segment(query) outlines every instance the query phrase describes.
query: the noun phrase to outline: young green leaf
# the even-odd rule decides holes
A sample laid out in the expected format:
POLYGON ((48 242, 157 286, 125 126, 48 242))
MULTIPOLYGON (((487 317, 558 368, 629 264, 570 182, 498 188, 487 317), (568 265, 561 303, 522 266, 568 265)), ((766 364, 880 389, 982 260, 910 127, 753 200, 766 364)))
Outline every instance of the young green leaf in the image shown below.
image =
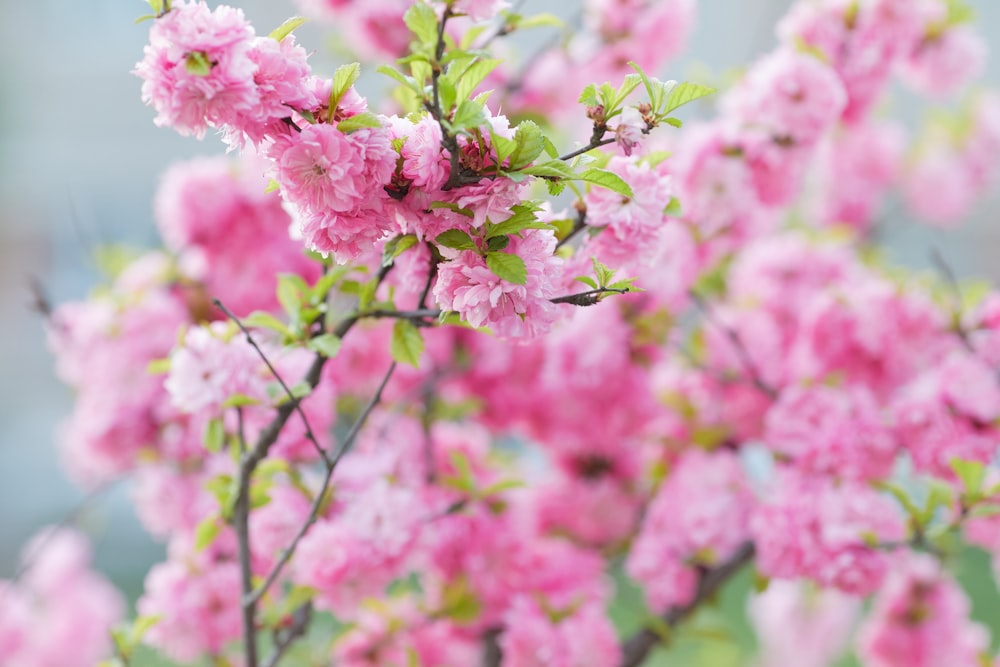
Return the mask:
POLYGON ((202 551, 207 547, 213 543, 220 533, 222 526, 217 517, 211 516, 202 520, 197 526, 195 532, 195 550, 198 552, 202 551))
POLYGON ((613 191, 625 197, 632 198, 634 194, 630 186, 620 177, 615 173, 602 169, 592 168, 583 172, 580 176, 581 180, 592 183, 613 191))
POLYGON ((516 255, 496 251, 488 252, 486 256, 486 262, 489 269, 500 278, 514 284, 522 285, 526 284, 527 278, 527 271, 526 266, 522 258, 516 255))
POLYGON ((451 229, 442 233, 435 238, 436 245, 458 250, 475 250, 477 247, 474 241, 465 231, 457 229, 451 229))
POLYGON ((299 27, 308 21, 308 19, 300 16, 296 16, 290 18, 283 23, 269 34, 270 38, 280 42, 286 37, 299 27))
POLYGON ((454 116, 450 122, 451 127, 456 131, 466 130, 478 127, 484 123, 486 119, 483 108, 483 105, 471 100, 463 100, 459 104, 454 116))
POLYGON ((542 152, 544 148, 544 136, 539 126, 531 120, 524 120, 517 126, 514 139, 516 147, 510 157, 510 169, 515 170, 526 166, 535 160, 542 152))
POLYGON ((328 122, 332 122, 335 116, 338 105, 340 100, 350 87, 356 82, 360 75, 360 64, 356 62, 341 66, 335 71, 328 104, 328 122))
POLYGON ((211 420, 206 424, 203 439, 205 446, 210 452, 217 453, 222 450, 225 438, 225 429, 221 418, 217 418, 211 420))
POLYGON ((501 62, 499 59, 478 59, 466 68, 463 73, 459 76, 455 89, 455 100, 463 100, 469 98, 473 92, 482 82, 501 62))
POLYGON ((393 359, 398 362, 408 364, 417 368, 424 349, 424 343, 420 330, 409 320, 400 319, 395 322, 393 330, 390 349, 393 359))
POLYGON ((378 128, 383 126, 375 115, 369 112, 363 112, 347 118, 339 122, 337 126, 338 130, 346 134, 356 131, 363 128, 378 128))
POLYGON ((307 347, 312 350, 319 353, 328 358, 334 358, 339 351, 342 342, 340 338, 332 334, 322 334, 322 335, 312 338, 307 342, 307 347))
POLYGON ((418 243, 417 237, 411 233, 404 235, 399 235, 391 239, 385 245, 383 251, 382 267, 388 267, 393 261, 393 260, 418 243))
POLYGON ((432 51, 437 42, 438 22, 437 15, 431 7, 424 2, 420 1, 412 5, 404 14, 404 22, 417 39, 420 44, 432 51))
POLYGON ((193 51, 188 53, 185 59, 185 67, 188 73, 197 76, 208 76, 212 68, 212 64, 205 53, 201 51, 193 51))
POLYGON ((672 112, 682 106, 712 94, 716 92, 716 88, 688 82, 683 82, 674 86, 667 97, 665 104, 665 108, 656 110, 659 114, 666 115, 672 112))
POLYGON ((272 314, 264 311, 255 311, 243 319, 244 326, 255 328, 268 329, 276 332, 287 338, 292 338, 292 333, 286 325, 272 314))
POLYGON ((519 170, 519 173, 535 176, 548 179, 554 178, 559 179, 572 179, 577 178, 576 172, 568 165, 564 162, 557 160, 553 160, 545 163, 533 165, 519 170))

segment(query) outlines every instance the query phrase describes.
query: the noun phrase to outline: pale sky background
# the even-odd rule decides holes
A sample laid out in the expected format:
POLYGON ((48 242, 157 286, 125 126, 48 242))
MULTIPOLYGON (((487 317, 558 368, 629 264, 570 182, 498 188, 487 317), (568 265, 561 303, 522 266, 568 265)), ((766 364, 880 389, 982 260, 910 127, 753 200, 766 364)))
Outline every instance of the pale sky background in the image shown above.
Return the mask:
MULTIPOLYGON (((147 246, 156 244, 150 204, 159 173, 173 160, 200 154, 221 154, 225 148, 214 137, 199 143, 153 125, 153 112, 139 102, 140 80, 129 74, 146 42, 148 25, 133 25, 133 20, 148 9, 141 0, 1 0, 0 9, 0 326, 0 579, 11 575, 18 549, 37 526, 61 520, 83 495, 61 473, 54 450, 54 429, 71 408, 71 393, 55 380, 38 318, 28 310, 28 276, 40 277, 55 302, 83 298, 96 279, 87 248, 102 241, 126 241, 147 246)), ((773 47, 773 23, 790 3, 786 0, 701 0, 698 27, 684 57, 665 75, 681 79, 698 63, 717 71, 744 64, 773 47)), ((893 220, 888 236, 895 257, 915 266, 927 266, 929 249, 940 246, 960 274, 1000 278, 1000 198, 994 193, 962 232, 954 236, 916 228, 904 220, 893 220)), ((116 490, 86 513, 84 525, 95 539, 99 564, 133 592, 150 564, 161 557, 163 548, 146 538, 132 513, 125 488, 116 490)), ((240 3, 262 34, 296 12, 287 0, 251 0, 240 3)), ((1000 1, 974 0, 987 40, 1000 47, 1000 1)), ((332 72, 335 63, 323 54, 322 30, 314 24, 299 30, 300 42, 319 51, 313 65, 319 72, 332 72)), ((546 11, 572 15, 577 3, 528 0, 523 13, 546 11)), ((1000 55, 989 64, 988 82, 1000 87, 1000 55)))

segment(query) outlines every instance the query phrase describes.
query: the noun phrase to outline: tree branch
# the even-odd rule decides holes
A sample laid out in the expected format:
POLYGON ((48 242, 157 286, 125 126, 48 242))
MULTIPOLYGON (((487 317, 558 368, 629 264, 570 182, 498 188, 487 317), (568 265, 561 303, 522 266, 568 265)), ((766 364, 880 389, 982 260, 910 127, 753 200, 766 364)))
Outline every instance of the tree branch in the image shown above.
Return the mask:
POLYGON ((378 388, 353 425, 336 455, 331 459, 324 459, 327 463, 326 472, 320 489, 313 502, 307 519, 299 529, 290 544, 281 554, 278 560, 260 587, 245 594, 243 600, 243 605, 254 604, 263 597, 292 557, 299 543, 317 519, 324 502, 334 472, 339 462, 350 449, 356 440, 361 430, 375 406, 380 402, 384 390, 396 368, 395 361, 389 367, 378 388))
POLYGON ((284 655, 294 642, 305 635, 312 619, 312 603, 306 603, 296 609, 292 616, 293 620, 292 625, 283 632, 276 634, 274 651, 264 664, 264 667, 276 667, 284 655))
MULTIPOLYGON (((668 626, 674 626, 691 616, 705 600, 715 594, 721 586, 753 559, 755 552, 754 545, 748 542, 741 547, 731 559, 713 569, 704 571, 700 576, 695 597, 689 604, 668 610, 661 618, 668 626)), ((639 667, 654 648, 662 641, 660 635, 649 628, 645 628, 627 640, 623 646, 623 660, 620 667, 639 667)))
POLYGON ((692 289, 688 293, 709 322, 721 330, 727 337, 734 348, 741 364, 757 389, 772 399, 776 399, 779 393, 776 389, 764 381, 758 372, 755 364, 738 333, 734 329, 718 319, 710 305, 702 296, 692 289))
POLYGON ((213 298, 213 303, 230 319, 236 324, 244 335, 246 340, 253 348, 282 388, 294 409, 300 416, 305 428, 306 437, 312 444, 314 448, 321 458, 326 458, 326 453, 321 446, 311 427, 307 416, 301 406, 301 398, 296 397, 269 359, 253 338, 250 332, 239 318, 217 298, 213 298))

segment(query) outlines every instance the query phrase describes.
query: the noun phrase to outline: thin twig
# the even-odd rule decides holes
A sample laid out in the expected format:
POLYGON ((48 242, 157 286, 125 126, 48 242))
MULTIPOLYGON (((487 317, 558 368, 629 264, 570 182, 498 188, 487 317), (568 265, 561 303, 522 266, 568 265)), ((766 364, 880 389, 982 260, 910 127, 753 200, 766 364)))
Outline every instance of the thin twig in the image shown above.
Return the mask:
POLYGON ((586 210, 585 205, 581 202, 577 202, 577 216, 574 222, 574 225, 566 236, 559 240, 556 246, 557 249, 566 244, 586 228, 586 210))
POLYGON ((252 346, 286 394, 290 403, 299 415, 304 425, 306 437, 312 444, 314 448, 321 458, 326 458, 326 453, 320 444, 312 429, 307 416, 301 406, 301 399, 295 395, 266 355, 253 338, 250 332, 239 318, 217 298, 213 298, 213 303, 229 318, 236 324, 244 335, 247 342, 252 346))
POLYGON ((960 283, 953 269, 937 248, 933 248, 930 254, 932 262, 943 276, 952 293, 953 304, 952 319, 952 326, 955 333, 969 352, 977 353, 962 322, 963 308, 963 298, 960 283))
MULTIPOLYGON (((755 550, 752 543, 746 543, 726 562, 713 569, 703 571, 699 579, 696 594, 693 600, 688 604, 670 609, 661 617, 668 626, 674 626, 692 615, 704 601, 716 593, 720 587, 754 558, 755 550)), ((661 635, 649 628, 645 628, 627 640, 623 646, 623 660, 620 667, 639 667, 650 653, 662 640, 661 635)))
POLYGON ((384 390, 396 368, 395 361, 389 367, 376 392, 362 411, 346 436, 343 444, 334 457, 328 460, 326 472, 320 489, 316 495, 306 521, 300 527, 289 546, 281 553, 276 563, 262 584, 255 590, 244 596, 243 605, 255 603, 261 599, 276 580, 284 567, 292 557, 299 543, 317 519, 324 502, 334 472, 339 462, 350 449, 375 406, 380 402, 384 390))
POLYGON ((275 638, 275 646, 274 651, 264 664, 265 667, 276 667, 291 645, 306 634, 312 618, 312 604, 307 602, 295 610, 292 615, 292 625, 283 632, 277 634, 275 638))
MULTIPOLYGON (((593 149, 607 145, 614 142, 616 138, 599 139, 595 140, 593 137, 588 144, 584 146, 559 157, 558 160, 563 161, 567 161, 573 158, 588 152, 593 149)), ((599 135, 603 137, 603 132, 599 135)))
POLYGON ((94 488, 55 524, 47 530, 31 551, 25 554, 20 565, 10 579, 6 581, 0 591, 0 598, 21 579, 24 575, 35 563, 58 531, 76 523, 86 510, 90 506, 117 484, 124 476, 104 483, 94 488))
POLYGON ((600 300, 600 296, 604 294, 625 294, 634 291, 630 288, 619 288, 603 287, 600 288, 550 299, 550 302, 555 304, 566 303, 581 306, 588 306, 596 304, 600 300))
POLYGON ((256 600, 248 598, 248 594, 253 590, 250 537, 249 528, 250 500, 250 483, 253 471, 247 469, 245 455, 244 462, 240 467, 238 492, 233 515, 233 526, 237 538, 241 588, 241 613, 242 635, 246 663, 246 667, 258 667, 258 657, 256 623, 256 600))
POLYGON ((693 290, 689 290, 689 294, 699 309, 704 315, 708 321, 722 331, 727 337, 735 350, 740 362, 758 390, 773 399, 777 398, 779 392, 763 380, 757 370, 756 366, 738 333, 730 326, 718 319, 710 305, 700 294, 693 290))

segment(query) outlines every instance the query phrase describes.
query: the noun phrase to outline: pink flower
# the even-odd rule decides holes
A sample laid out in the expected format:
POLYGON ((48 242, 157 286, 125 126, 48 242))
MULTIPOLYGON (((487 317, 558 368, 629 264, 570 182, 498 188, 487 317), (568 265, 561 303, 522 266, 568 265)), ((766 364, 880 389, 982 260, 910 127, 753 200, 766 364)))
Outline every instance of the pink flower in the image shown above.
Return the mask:
POLYGON ((212 10, 203 2, 176 2, 171 11, 154 21, 150 34, 150 43, 144 48, 144 58, 133 71, 143 79, 142 96, 145 103, 154 107, 158 113, 154 122, 159 126, 172 126, 181 134, 203 137, 208 126, 219 127, 252 110, 261 101, 253 79, 256 67, 250 56, 254 32, 241 11, 224 5, 212 10))
POLYGON ((984 68, 988 50, 982 38, 968 26, 959 25, 947 28, 940 34, 924 38, 912 53, 908 59, 901 62, 901 73, 903 81, 922 94, 937 98, 943 98, 953 95, 979 76, 984 68))
POLYGON ((749 615, 760 645, 759 667, 784 667, 793 664, 799 667, 829 667, 844 653, 861 610, 861 600, 832 589, 820 589, 809 583, 776 580, 769 582, 766 590, 750 599, 748 605, 749 615))
POLYGON ((276 180, 281 184, 283 197, 296 208, 299 216, 299 229, 308 247, 323 253, 332 253, 341 261, 356 258, 365 246, 370 245, 393 230, 393 221, 383 214, 384 203, 388 198, 383 188, 388 184, 395 168, 397 156, 384 129, 363 128, 347 135, 328 124, 308 124, 300 131, 275 144, 269 153, 276 164, 276 180))
POLYGON ((563 260, 553 256, 556 243, 553 233, 540 230, 526 230, 510 238, 510 243, 504 253, 517 256, 524 262, 527 272, 525 284, 518 284, 499 277, 488 267, 484 258, 475 251, 461 251, 456 258, 440 265, 434 292, 435 298, 443 309, 456 311, 474 327, 490 327, 498 336, 515 338, 535 336, 545 332, 551 327, 557 316, 557 306, 548 300, 556 296, 557 278, 563 260))
POLYGON ((170 372, 164 384, 177 408, 189 414, 205 413, 212 417, 221 415, 223 403, 232 396, 243 395, 266 403, 265 383, 258 372, 262 362, 253 348, 228 323, 218 322, 207 326, 190 329, 185 333, 183 344, 172 353, 170 359, 170 372))
POLYGON ((192 277, 201 281, 211 297, 220 299, 229 309, 241 316, 255 310, 277 310, 278 303, 275 293, 275 275, 282 273, 295 273, 311 283, 319 277, 321 266, 307 257, 300 243, 290 238, 289 230, 292 220, 282 207, 280 195, 276 192, 266 193, 266 179, 262 177, 267 167, 264 160, 247 156, 238 161, 221 158, 199 158, 172 166, 163 176, 154 203, 157 225, 168 249, 179 254, 179 262, 192 277), (256 256, 255 262, 246 262, 246 256, 256 256))
POLYGON ((766 418, 765 445, 789 459, 797 467, 827 475, 863 480, 884 478, 890 473, 898 447, 881 415, 875 397, 863 386, 835 388, 817 385, 809 387, 794 386, 784 390, 766 418))
POLYGON ((733 93, 723 101, 723 112, 748 126, 761 128, 777 141, 787 141, 801 145, 812 145, 838 120, 847 103, 847 96, 842 83, 833 70, 815 57, 790 49, 779 49, 756 63, 733 93))
POLYGON ((148 632, 146 640, 175 660, 185 662, 192 662, 207 654, 218 654, 230 642, 238 638, 241 632, 241 605, 233 603, 241 597, 239 564, 234 560, 224 559, 214 560, 206 551, 194 557, 173 544, 170 559, 153 567, 146 577, 144 594, 137 603, 137 613, 147 616, 158 616, 160 620, 148 632))
POLYGON ((859 656, 871 667, 975 667, 985 663, 980 659, 989 649, 989 635, 985 628, 969 621, 970 607, 969 600, 955 581, 943 572, 939 563, 927 554, 911 554, 889 577, 876 598, 871 614, 861 629, 858 644, 859 656))
POLYGON ((625 258, 634 257, 633 263, 642 265, 650 262, 660 251, 659 241, 667 220, 664 212, 674 193, 672 178, 660 167, 654 168, 646 164, 640 164, 636 158, 613 157, 607 166, 608 170, 617 174, 630 185, 634 196, 627 197, 602 187, 593 187, 584 197, 588 225, 598 228, 607 228, 602 234, 613 238, 602 243, 602 249, 608 250, 616 265, 625 258))
POLYGON ((767 576, 787 579, 808 577, 825 587, 833 587, 849 593, 867 595, 877 589, 889 568, 889 554, 868 545, 870 540, 892 543, 904 539, 905 527, 897 505, 865 485, 846 481, 836 484, 828 478, 804 475, 783 469, 779 474, 770 497, 757 507, 750 522, 750 530, 756 544, 760 571, 767 576), (809 498, 811 502, 803 503, 802 498, 809 498))
POLYGON ((697 564, 709 567, 728 560, 748 538, 747 526, 754 503, 754 499, 736 454, 724 451, 708 454, 699 450, 691 450, 683 455, 650 504, 640 532, 626 562, 626 571, 643 586, 651 608, 658 611, 690 602, 697 579, 693 565, 697 564))
POLYGON ((506 629, 499 639, 503 658, 500 664, 504 667, 613 667, 621 661, 620 650, 616 633, 602 607, 593 603, 584 605, 558 620, 552 616, 563 616, 560 609, 548 610, 527 596, 518 596, 505 617, 506 629))
POLYGON ((124 599, 102 575, 91 570, 90 546, 82 535, 73 530, 51 528, 37 534, 29 543, 22 555, 24 573, 17 582, 0 580, 0 661, 13 667, 90 667, 109 655, 112 649, 110 635, 111 627, 123 619, 124 599))

